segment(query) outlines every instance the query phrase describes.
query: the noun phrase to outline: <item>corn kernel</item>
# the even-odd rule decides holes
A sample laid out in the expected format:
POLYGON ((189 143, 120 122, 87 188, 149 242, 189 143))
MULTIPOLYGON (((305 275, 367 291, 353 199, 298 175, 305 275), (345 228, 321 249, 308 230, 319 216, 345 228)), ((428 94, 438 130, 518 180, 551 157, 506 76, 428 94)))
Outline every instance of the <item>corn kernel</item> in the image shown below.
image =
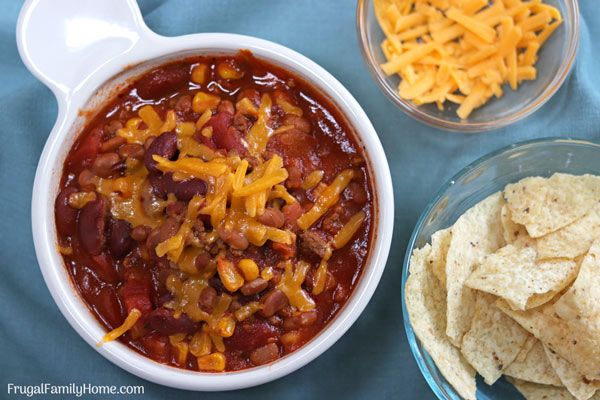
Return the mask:
POLYGON ((206 355, 202 356, 197 359, 199 369, 206 371, 223 371, 225 368, 225 356, 221 353, 213 353, 206 355))
POLYGON ((244 72, 226 62, 221 62, 217 67, 217 71, 222 78, 225 79, 239 79, 243 77, 244 76, 244 72))
POLYGON ((205 92, 199 92, 194 95, 192 102, 192 107, 194 112, 198 114, 202 114, 208 109, 215 109, 218 105, 220 101, 220 97, 215 95, 210 94, 205 92))
POLYGON ((207 333, 203 332, 196 332, 191 339, 189 347, 190 351, 194 356, 199 357, 210 354, 212 347, 212 342, 210 337, 207 333))
POLYGON ((238 290, 244 283, 244 279, 231 262, 227 260, 219 258, 217 268, 219 276, 225 287, 229 292, 234 292, 238 290))
POLYGON ((88 202, 96 201, 96 192, 75 192, 70 195, 68 199, 68 203, 71 207, 79 209, 83 208, 88 202))
POLYGON ((283 334, 280 338, 280 339, 283 345, 288 347, 292 346, 298 341, 299 337, 298 333, 294 332, 290 332, 283 334))
POLYGON ((242 259, 238 264, 238 266, 242 272, 244 276, 247 281, 251 281, 257 279, 259 274, 259 269, 257 265, 253 260, 249 259, 242 259))
POLYGON ((206 79, 207 64, 199 64, 192 69, 191 80, 195 83, 200 85, 204 83, 206 79))
POLYGON ((217 334, 222 337, 230 337, 234 334, 236 324, 233 318, 229 317, 224 317, 217 322, 216 332, 217 334))

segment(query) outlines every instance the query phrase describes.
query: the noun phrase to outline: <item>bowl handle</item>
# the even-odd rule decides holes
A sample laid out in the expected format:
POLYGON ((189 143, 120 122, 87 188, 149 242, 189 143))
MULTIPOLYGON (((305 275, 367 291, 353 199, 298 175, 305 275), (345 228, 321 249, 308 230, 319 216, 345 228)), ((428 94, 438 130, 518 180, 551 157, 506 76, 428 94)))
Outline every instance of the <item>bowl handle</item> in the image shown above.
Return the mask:
POLYGON ((139 8, 135 0, 27 0, 21 10, 17 25, 17 43, 20 55, 27 68, 41 81, 51 89, 59 100, 68 98, 96 71, 120 56, 140 48, 139 44, 147 39, 158 36, 145 25, 139 8))

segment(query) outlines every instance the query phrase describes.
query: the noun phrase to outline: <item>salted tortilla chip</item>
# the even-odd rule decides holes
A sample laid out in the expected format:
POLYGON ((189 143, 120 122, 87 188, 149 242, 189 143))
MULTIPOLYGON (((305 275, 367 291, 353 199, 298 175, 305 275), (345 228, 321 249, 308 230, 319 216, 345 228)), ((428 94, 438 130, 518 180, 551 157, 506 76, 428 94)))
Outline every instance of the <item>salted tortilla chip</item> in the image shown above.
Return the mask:
POLYGON ((501 214, 501 220, 504 230, 504 239, 507 244, 512 244, 516 242, 521 242, 529 240, 530 241, 534 240, 530 238, 524 225, 517 224, 512 220, 512 216, 509 208, 507 204, 505 204, 502 209, 501 214))
POLYGON ((564 386, 556 373, 547 357, 542 343, 534 337, 530 336, 535 340, 534 344, 523 361, 516 360, 507 367, 504 372, 505 375, 527 381, 547 385, 564 386))
POLYGON ((584 337, 574 334, 568 323, 557 314, 555 307, 554 300, 536 308, 524 311, 513 310, 503 299, 499 299, 496 304, 499 308, 520 324, 524 328, 539 339, 543 344, 551 348, 558 354, 570 362, 589 380, 600 379, 600 337, 584 337))
POLYGON ((475 294, 473 290, 464 286, 464 282, 479 265, 484 256, 495 251, 504 244, 503 228, 500 222, 500 216, 502 207, 505 203, 499 191, 477 204, 467 211, 457 220, 452 229, 452 237, 446 260, 447 298, 447 320, 446 333, 455 346, 460 346, 464 335, 470 328, 472 316, 474 312, 475 294))
POLYGON ((591 381, 586 379, 582 374, 578 372, 574 366, 548 347, 544 346, 545 353, 553 368, 563 384, 572 395, 578 400, 587 400, 592 397, 600 386, 600 381, 596 380, 591 381))
POLYGON ((593 241, 600 236, 600 203, 598 203, 587 212, 583 217, 568 225, 556 231, 537 239, 537 250, 539 258, 556 258, 560 257, 569 258, 573 258, 586 253, 591 246, 593 241))
POLYGON ((495 306, 496 296, 481 292, 477 292, 476 297, 475 310, 470 330, 464 335, 461 348, 461 352, 465 358, 484 379, 487 384, 491 385, 500 378, 505 368, 515 359, 521 348, 530 335, 527 331, 495 306))
POLYGON ((517 356, 514 361, 515 362, 523 362, 525 361, 527 356, 533 347, 538 341, 533 335, 529 335, 528 339, 526 341, 521 348, 517 356))
POLYGON ((507 380, 514 385, 517 390, 528 400, 572 400, 575 398, 563 387, 558 387, 547 385, 543 385, 535 383, 507 377, 507 380))
POLYGON ((473 272, 465 282, 466 286, 493 294, 505 299, 513 309, 522 310, 536 307, 547 302, 576 278, 578 270, 577 264, 573 260, 555 259, 537 262, 535 249, 526 247, 520 249, 514 245, 507 245, 496 252, 486 257, 479 268, 473 272))
POLYGON ((446 321, 446 298, 444 289, 435 277, 426 260, 432 250, 429 244, 422 249, 415 250, 411 258, 409 270, 410 274, 405 286, 405 300, 410 322, 416 335, 443 375, 446 379, 465 400, 476 400, 475 370, 465 361, 458 349, 453 346, 445 335, 446 321))
POLYGON ((440 230, 434 233, 431 238, 431 252, 428 258, 428 261, 434 274, 441 283, 443 287, 446 287, 446 258, 450 245, 452 234, 451 227, 446 229, 440 230))
POLYGON ((506 186, 503 193, 510 209, 513 221, 525 226, 530 236, 536 238, 555 231, 573 222, 587 213, 597 200, 594 183, 589 176, 577 176, 566 174, 556 173, 551 178, 532 177, 526 178, 514 184, 510 184, 506 186))

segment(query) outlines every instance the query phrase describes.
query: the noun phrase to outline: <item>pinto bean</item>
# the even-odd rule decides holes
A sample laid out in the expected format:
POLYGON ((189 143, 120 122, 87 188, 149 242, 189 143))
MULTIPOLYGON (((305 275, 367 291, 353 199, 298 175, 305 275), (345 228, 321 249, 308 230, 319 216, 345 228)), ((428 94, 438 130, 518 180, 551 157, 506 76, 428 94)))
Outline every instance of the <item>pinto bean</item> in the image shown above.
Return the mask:
POLYGON ((288 178, 285 183, 286 187, 292 189, 301 187, 302 181, 302 165, 300 159, 296 158, 290 158, 286 161, 285 165, 288 172, 288 178))
POLYGON ((94 177, 96 176, 88 169, 83 169, 79 174, 78 179, 78 183, 81 190, 84 191, 90 192, 95 190, 95 186, 93 182, 94 177))
POLYGON ((185 217, 186 212, 187 210, 187 206, 185 202, 181 201, 177 201, 173 203, 169 203, 166 208, 166 212, 168 216, 173 218, 181 222, 185 217))
POLYGON ((248 241, 244 235, 235 229, 227 230, 223 229, 219 229, 218 233, 220 238, 232 248, 238 250, 245 250, 249 245, 248 241))
POLYGON ((104 248, 106 240, 105 235, 106 225, 106 221, 108 217, 108 201, 104 195, 97 195, 95 200, 87 203, 81 210, 79 216, 77 225, 79 237, 83 248, 86 252, 92 255, 98 255, 104 248))
POLYGON ((133 240, 131 236, 132 228, 128 222, 124 220, 111 220, 110 227, 110 233, 108 246, 112 256, 120 259, 129 253, 133 245, 133 240))
POLYGON ((207 252, 203 252, 205 253, 200 253, 196 258, 194 262, 196 267, 198 270, 202 270, 208 266, 208 265, 212 259, 212 256, 207 252))
POLYGON ((279 346, 275 343, 270 343, 266 345, 256 349, 251 352, 249 357, 251 362, 255 365, 263 365, 272 361, 276 360, 279 356, 279 346))
POLYGON ((311 132, 312 128, 310 121, 303 117, 298 116, 293 114, 286 114, 281 120, 281 125, 293 125, 297 129, 303 132, 308 134, 311 132))
POLYGON ((161 307, 151 312, 148 316, 148 322, 153 330, 162 335, 168 336, 180 333, 189 333, 193 331, 195 327, 194 323, 187 315, 182 314, 176 319, 172 311, 161 307))
POLYGON ((144 146, 138 144, 133 143, 129 144, 126 144, 119 148, 118 153, 121 157, 125 159, 130 158, 140 160, 144 158, 145 150, 144 146))
POLYGON ((151 72, 143 76, 135 85, 135 87, 139 96, 144 99, 158 99, 163 97, 172 92, 177 91, 182 88, 186 87, 189 79, 189 72, 187 66, 180 66, 162 68, 151 72))
POLYGON ((200 306, 205 307, 211 310, 215 306, 217 299, 217 293, 215 289, 211 286, 206 286, 208 287, 204 288, 200 294, 199 299, 198 301, 200 306))
POLYGON ((281 211, 271 207, 265 209, 264 213, 257 218, 258 222, 271 227, 280 228, 284 223, 285 219, 284 215, 281 211))
POLYGON ((111 152, 118 148, 119 146, 123 145, 127 142, 126 139, 120 136, 115 136, 102 143, 101 148, 102 153, 111 152))
POLYGON ((165 132, 156 138, 150 145, 145 153, 144 160, 146 167, 150 173, 159 173, 160 171, 156 168, 157 162, 153 158, 154 154, 164 158, 169 159, 174 156, 177 150, 177 137, 175 133, 171 132, 165 132))
POLYGON ((131 233, 131 237, 135 240, 139 242, 143 241, 147 238, 151 231, 151 227, 144 225, 139 225, 132 229, 131 233))
POLYGON ((174 218, 168 218, 160 227, 160 232, 159 236, 160 242, 164 241, 175 235, 178 231, 180 227, 180 223, 174 218))
POLYGON ((235 113, 235 109, 234 105, 231 101, 227 100, 221 100, 217 108, 217 112, 227 112, 233 115, 235 113))
POLYGON ((268 282, 262 278, 258 278, 245 283, 240 289, 243 295, 248 296, 260 293, 268 287, 268 282))
POLYGON ((115 168, 120 161, 118 154, 112 152, 108 153, 105 153, 99 156, 94 160, 92 164, 91 171, 96 175, 102 177, 106 177, 110 175, 114 172, 115 168))
POLYGON ((288 299, 286 295, 279 289, 273 289, 264 295, 261 299, 263 306, 261 314, 266 317, 270 317, 283 308, 288 305, 288 299))
POLYGON ((186 113, 191 111, 192 109, 192 97, 189 95, 184 95, 180 97, 176 100, 175 107, 174 107, 176 111, 178 111, 186 113))
POLYGON ((298 218, 303 214, 303 210, 301 205, 297 202, 289 204, 282 207, 282 212, 284 216, 284 226, 288 228, 295 226, 298 218))

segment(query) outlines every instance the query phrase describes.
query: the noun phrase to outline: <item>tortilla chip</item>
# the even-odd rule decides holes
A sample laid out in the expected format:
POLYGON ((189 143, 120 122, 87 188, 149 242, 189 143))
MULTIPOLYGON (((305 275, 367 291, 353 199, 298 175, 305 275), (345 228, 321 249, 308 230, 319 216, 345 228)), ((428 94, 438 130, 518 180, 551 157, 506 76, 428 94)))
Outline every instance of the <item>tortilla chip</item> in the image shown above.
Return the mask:
POLYGON ((491 385, 500 378, 504 369, 515 359, 521 348, 530 335, 518 324, 495 306, 496 296, 481 292, 477 292, 476 297, 475 310, 470 330, 464 335, 461 348, 461 352, 466 359, 484 379, 487 384, 491 385))
POLYGON ((578 372, 572 364, 558 355, 551 349, 544 345, 544 347, 547 357, 556 373, 559 377, 561 381, 571 394, 578 400, 587 400, 592 397, 600 386, 600 381, 596 380, 591 381, 586 379, 582 374, 578 372))
POLYGON ((537 239, 537 249, 539 258, 556 258, 560 257, 569 258, 574 258, 587 252, 591 246, 594 240, 600 236, 600 204, 597 204, 590 209, 586 215, 572 223, 559 230, 537 239))
POLYGON ((503 193, 510 209, 513 221, 525 226, 530 236, 536 238, 555 231, 573 222, 586 214, 596 201, 596 194, 594 182, 589 176, 577 176, 566 174, 556 173, 550 178, 532 177, 526 178, 514 184, 507 185, 503 193))
POLYGON ((536 251, 532 248, 518 248, 513 245, 507 245, 493 254, 489 255, 482 261, 482 265, 470 275, 465 282, 466 286, 493 294, 504 298, 513 309, 522 310, 536 307, 547 302, 576 278, 578 270, 577 264, 573 260, 554 259, 536 263, 536 251))
POLYGON ((540 384, 558 386, 564 386, 556 373, 547 357, 542 343, 534 337, 531 336, 535 341, 533 346, 523 361, 514 361, 505 369, 504 374, 511 377, 540 384))
POLYGON ((428 261, 432 269, 432 271, 441 283, 444 288, 446 287, 446 258, 450 245, 452 234, 451 227, 446 229, 437 231, 431 236, 431 252, 428 258, 428 261))
POLYGON ((475 370, 464 360, 459 350, 453 346, 445 335, 446 321, 446 302, 444 289, 435 277, 426 260, 431 251, 430 245, 426 245, 423 249, 415 250, 410 262, 410 274, 405 286, 405 300, 410 322, 416 335, 445 378, 465 400, 476 400, 475 370))
POLYGON ((524 311, 513 310, 504 300, 499 299, 496 304, 499 308, 520 324, 524 328, 539 339, 543 344, 551 348, 558 354, 570 362, 589 380, 600 379, 600 337, 582 337, 574 334, 567 322, 558 315, 555 308, 554 301, 549 302, 537 308, 524 311))
POLYGON ((533 347, 538 341, 533 335, 529 335, 528 339, 526 341, 521 348, 517 356, 514 361, 515 362, 524 362, 529 353, 533 347))
POLYGON ((464 282, 480 263, 484 256, 495 251, 504 244, 503 227, 499 222, 502 207, 505 203, 499 191, 477 204, 467 211, 457 220, 452 229, 452 236, 446 264, 447 290, 447 320, 446 333, 455 346, 460 346, 464 335, 470 328, 472 316, 474 312, 475 292, 471 289, 464 286, 464 282))
POLYGON ((507 380, 514 385, 517 390, 528 400, 571 400, 575 398, 563 387, 558 387, 528 382, 517 379, 507 377, 507 380))
POLYGON ((512 216, 509 208, 507 204, 505 204, 502 209, 501 214, 501 220, 504 230, 504 239, 507 244, 511 244, 522 241, 525 239, 534 240, 529 237, 525 226, 516 223, 512 220, 512 216))

